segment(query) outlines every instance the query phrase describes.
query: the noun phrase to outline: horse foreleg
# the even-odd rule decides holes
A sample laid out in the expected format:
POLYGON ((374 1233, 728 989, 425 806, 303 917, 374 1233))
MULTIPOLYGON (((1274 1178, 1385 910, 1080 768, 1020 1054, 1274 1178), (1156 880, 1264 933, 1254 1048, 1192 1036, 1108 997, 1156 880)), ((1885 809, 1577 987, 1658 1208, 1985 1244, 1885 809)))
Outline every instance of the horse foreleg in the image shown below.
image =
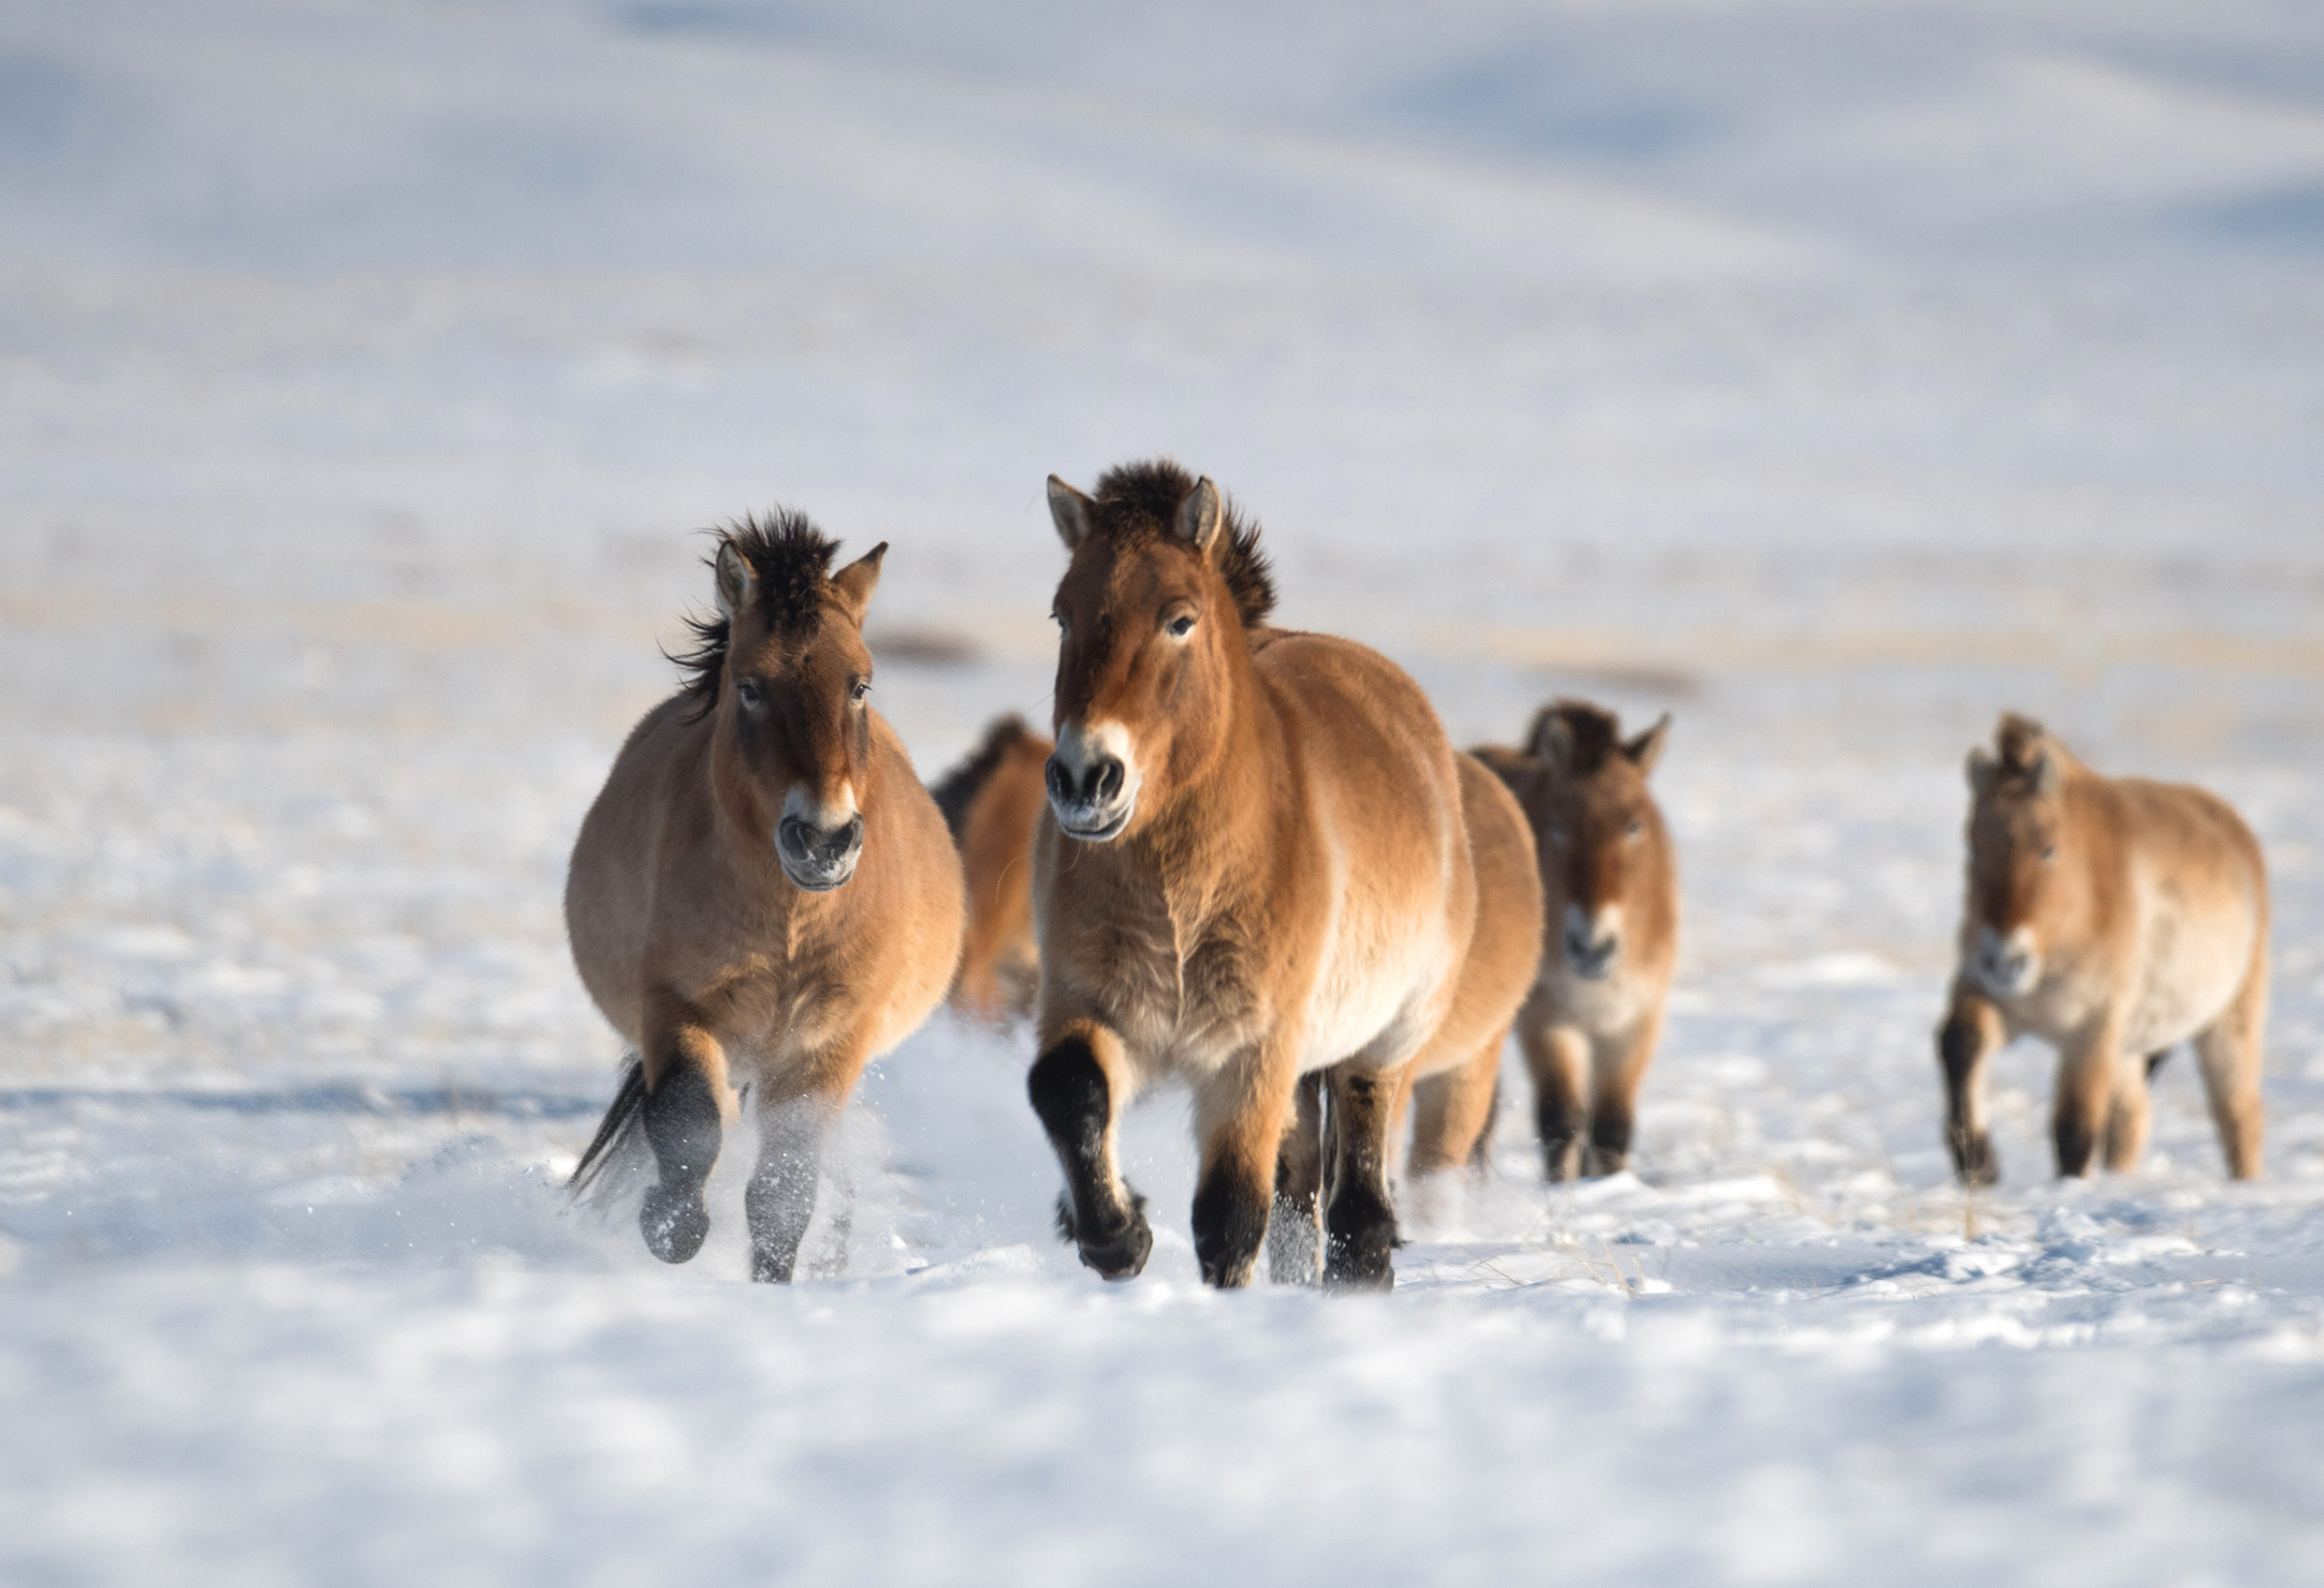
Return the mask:
POLYGON ((1537 1124, 1547 1180, 1562 1181, 1575 1177, 1581 1170, 1588 1124, 1588 1107, 1585 1084, 1589 1052, 1586 1036, 1576 1027, 1531 1018, 1528 1010, 1519 1020, 1520 1043, 1535 1090, 1537 1124))
POLYGON ((1398 1232, 1386 1181, 1387 1131, 1401 1078, 1397 1073, 1372 1072, 1345 1061, 1329 1070, 1327 1080, 1334 1125, 1330 1196, 1325 1215, 1325 1284, 1335 1288, 1389 1288, 1393 1283, 1392 1254, 1398 1232))
POLYGON ((1322 1162, 1321 1073, 1312 1071, 1298 1082, 1293 1109, 1279 1147, 1274 1195, 1267 1236, 1270 1278, 1276 1283, 1314 1284, 1320 1276, 1319 1198, 1322 1162))
POLYGON ((710 1222, 703 1189, 721 1150, 724 1121, 732 1100, 724 1052, 716 1038, 700 1024, 684 1018, 668 1020, 647 1047, 643 1129, 656 1161, 658 1180, 644 1195, 638 1222, 648 1250, 663 1262, 684 1262, 696 1255, 706 1238, 710 1222))
POLYGON ((762 1084, 758 1090, 759 1151, 745 1198, 752 1248, 752 1276, 754 1281, 786 1283, 793 1278, 799 1250, 816 1207, 825 1137, 843 1110, 853 1079, 852 1070, 843 1080, 812 1086, 762 1084))
POLYGON ((1586 1173, 1599 1176, 1620 1173, 1626 1166, 1634 1125, 1637 1096, 1645 1073, 1657 1049, 1664 1022, 1664 1009, 1658 1002, 1625 1031, 1592 1041, 1592 1093, 1586 1173))
POLYGON ((1195 1126, 1201 1145, 1201 1163, 1191 1211, 1192 1235, 1204 1281, 1223 1289, 1248 1285, 1268 1228, 1278 1162, 1298 1084, 1293 1064, 1281 1043, 1238 1054, 1195 1087, 1195 1126))
POLYGON ((2088 1177, 2112 1109, 2124 1060, 2119 1019, 2103 1017, 2063 1042, 2051 1123, 2059 1177, 2088 1177))
POLYGON ((2194 1039, 2211 1113, 2232 1179, 2256 1179, 2261 1171, 2263 1122, 2260 1093, 2267 994, 2264 936, 2246 983, 2224 1013, 2194 1039))
POLYGON ((1082 1262, 1110 1280, 1132 1277, 1144 1269, 1154 1243, 1141 1198, 1120 1177, 1117 1162, 1117 1119, 1131 1091, 1127 1058, 1118 1034, 1092 1020, 1075 1020, 1045 1048, 1027 1076, 1028 1096, 1063 1169, 1068 1187, 1057 1209, 1060 1234, 1075 1243, 1082 1262))
POLYGON ((2000 1177, 1984 1114, 1984 1067, 1989 1056, 2003 1044, 2005 1034, 2000 1013, 1993 1003, 1978 994, 1957 989, 1949 1014, 1938 1035, 1938 1051, 1946 1087, 1947 1105, 1945 1138, 1960 1178, 1968 1185, 1990 1185, 2000 1177))

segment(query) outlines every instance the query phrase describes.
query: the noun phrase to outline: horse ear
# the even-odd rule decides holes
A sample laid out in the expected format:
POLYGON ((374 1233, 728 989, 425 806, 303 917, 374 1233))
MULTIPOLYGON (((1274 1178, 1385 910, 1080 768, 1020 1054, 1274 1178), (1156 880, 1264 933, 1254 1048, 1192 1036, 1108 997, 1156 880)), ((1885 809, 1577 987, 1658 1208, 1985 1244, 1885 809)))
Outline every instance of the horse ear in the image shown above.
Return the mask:
POLYGON ((1203 475, 1179 505, 1175 528, 1177 536, 1206 557, 1211 553, 1217 541, 1223 520, 1223 504, 1217 487, 1210 477, 1203 475))
POLYGON ((2057 755, 2046 745, 2034 759, 2029 770, 2035 794, 2040 797, 2056 797, 2062 783, 2062 772, 2057 755))
POLYGON ((1671 713, 1665 712, 1653 726, 1624 744, 1622 753, 1636 765, 1641 777, 1651 774, 1663 749, 1672 721, 1671 713))
POLYGON ((724 540, 721 544, 714 563, 717 601, 722 615, 731 623, 751 606, 757 588, 756 572, 733 540, 724 540))
POLYGON ((1561 713, 1554 709, 1546 709, 1537 716, 1526 747, 1527 753, 1562 769, 1571 762, 1573 746, 1572 730, 1561 713))
POLYGON ((870 600, 879 581, 884 557, 889 546, 883 541, 866 555, 830 577, 830 584, 855 623, 860 627, 870 600))
POLYGON ((1967 779, 1975 795, 1982 796, 1989 792, 1995 782, 1999 767, 1997 759, 1981 744, 1970 749, 1966 764, 1967 779))
POLYGON ((1094 519, 1090 499, 1054 474, 1047 477, 1046 491, 1048 504, 1057 533, 1069 552, 1077 549, 1091 532, 1094 519))

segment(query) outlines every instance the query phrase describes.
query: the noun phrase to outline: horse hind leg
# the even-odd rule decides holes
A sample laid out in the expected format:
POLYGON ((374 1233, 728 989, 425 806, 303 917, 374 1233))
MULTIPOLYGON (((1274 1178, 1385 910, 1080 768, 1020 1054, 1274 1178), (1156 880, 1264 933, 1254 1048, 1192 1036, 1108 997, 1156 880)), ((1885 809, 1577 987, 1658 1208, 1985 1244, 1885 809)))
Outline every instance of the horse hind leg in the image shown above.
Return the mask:
POLYGON ((2194 1043, 2210 1109, 2231 1178, 2242 1180, 2255 1179, 2262 1172, 2263 1119, 2260 1088, 2263 1067, 2267 978, 2264 958, 2256 960, 2244 988, 2214 1023, 2196 1036, 2194 1043))
POLYGON ((1291 1119, 1284 1131, 1278 1155, 1275 1187, 1267 1234, 1269 1276, 1274 1283, 1311 1285, 1319 1281, 1321 1249, 1319 1220, 1322 1152, 1321 1073, 1312 1071, 1298 1082, 1291 1119))
POLYGON ((1143 1202, 1120 1177, 1116 1157, 1116 1121, 1119 1103, 1127 1100, 1128 1076, 1117 1035, 1090 1022, 1075 1022, 1039 1056, 1027 1077, 1028 1096, 1063 1169, 1068 1185, 1058 1207, 1059 1235, 1075 1244, 1082 1262, 1108 1279, 1127 1279, 1142 1271, 1151 1254, 1153 1239, 1143 1202))
POLYGON ((2105 1141, 2105 1161, 2110 1172, 2126 1173, 2136 1169, 2147 1143, 2151 1123, 2151 1104, 2148 1078, 2156 1061, 2151 1055, 2144 1063, 2144 1073, 2126 1073, 2119 1077, 2109 1097, 2105 1141))
POLYGON ((1396 1074, 1379 1074, 1345 1062, 1332 1068, 1328 1078, 1334 1131, 1330 1197, 1325 1213, 1325 1284, 1335 1289, 1390 1288, 1394 1281, 1392 1252, 1398 1243, 1396 1221, 1386 1182, 1387 1132, 1400 1080, 1396 1074))

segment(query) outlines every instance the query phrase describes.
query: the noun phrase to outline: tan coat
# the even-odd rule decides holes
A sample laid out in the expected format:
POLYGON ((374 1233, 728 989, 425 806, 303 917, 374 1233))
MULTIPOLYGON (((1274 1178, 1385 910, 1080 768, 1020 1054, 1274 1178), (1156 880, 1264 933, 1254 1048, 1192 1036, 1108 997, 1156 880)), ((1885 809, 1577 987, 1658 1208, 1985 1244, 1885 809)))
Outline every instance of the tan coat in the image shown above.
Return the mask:
POLYGON ((2005 715, 1996 732, 1996 752, 1972 751, 1968 882, 1953 999, 1937 1042, 1948 1095, 1946 1136, 1961 1175, 1976 1184, 1998 1178, 1984 1112, 1983 1074, 1989 1054, 2019 1034, 2036 1034, 2059 1048, 2060 1068, 2052 1124, 2059 1174, 2087 1175, 2101 1137, 2110 1170, 2135 1168, 2149 1129, 2148 1078, 2171 1046, 2193 1041, 2230 1174, 2244 1180, 2260 1172, 2262 1122, 2259 1094, 2267 988, 2268 893, 2263 860, 2256 838, 2225 802, 2198 788, 2097 774, 2030 720, 2005 715))

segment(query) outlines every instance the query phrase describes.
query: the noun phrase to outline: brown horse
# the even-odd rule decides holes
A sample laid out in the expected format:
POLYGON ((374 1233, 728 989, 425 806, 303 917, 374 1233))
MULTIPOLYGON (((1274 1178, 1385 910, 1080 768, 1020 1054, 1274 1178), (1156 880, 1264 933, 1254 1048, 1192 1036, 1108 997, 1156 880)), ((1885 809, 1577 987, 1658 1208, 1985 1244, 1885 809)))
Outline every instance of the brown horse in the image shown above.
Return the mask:
POLYGON ((1045 763, 1054 746, 1013 715, 994 721, 978 748, 931 791, 959 850, 967 887, 968 922, 961 964, 948 1001, 961 1012, 990 1023, 1030 1014, 1038 987, 1039 965, 1030 886, 1030 851, 1034 824, 1045 804, 1045 763))
POLYGON ((1536 983, 1517 1018, 1520 1041, 1536 1091, 1537 1120, 1548 1179, 1617 1172, 1626 1164, 1639 1087, 1659 1043, 1678 947, 1679 891, 1675 855, 1663 817, 1646 783, 1668 737, 1669 716, 1625 741, 1616 716, 1586 703, 1561 700, 1537 714, 1522 751, 1487 745, 1475 752, 1508 783, 1527 813, 1538 848, 1546 919, 1536 983))
POLYGON ((582 827, 569 871, 565 910, 574 957, 591 997, 639 1055, 572 1180, 577 1192, 641 1133, 659 1172, 639 1215, 646 1246, 665 1262, 693 1257, 710 1229, 704 1189, 740 1085, 752 1090, 760 1128, 759 1156, 746 1195, 754 1279, 788 1280, 814 1204, 823 1138, 869 1060, 900 1043, 941 999, 959 951, 963 906, 959 864, 939 814, 891 729, 868 705, 873 663, 860 631, 887 546, 832 575, 836 544, 793 512, 726 531, 714 560, 719 619, 700 625, 687 688, 649 713, 631 732, 582 827))
POLYGON ((2264 863, 2256 838, 2226 803, 2197 787, 2101 776, 2078 761, 2036 722, 2006 714, 1997 726, 1995 753, 1972 749, 1967 896, 1951 1006, 1937 1039, 1948 1099, 1946 1137, 1961 1177, 1976 1185, 1998 1179, 1983 1110, 1983 1068, 1988 1055, 2022 1032, 2041 1036, 2061 1054, 2052 1124, 2059 1175, 2086 1176, 2103 1129, 2106 1166, 2119 1172, 2135 1167, 2148 1136, 2150 1077, 2173 1045, 2192 1039, 2230 1174, 2244 1180, 2260 1172, 2262 1122, 2259 1088, 2267 992, 2269 903, 2264 863))
POLYGON ((1069 1182, 1059 1221, 1087 1264, 1110 1278, 1137 1274, 1151 1252, 1151 1228, 1115 1161, 1117 1116, 1144 1086, 1168 1075, 1191 1081, 1201 1161, 1190 1221, 1202 1273, 1215 1286, 1247 1284, 1268 1226, 1277 1162, 1299 1075, 1327 1068, 1336 1151, 1324 1224, 1326 1276, 1337 1284, 1389 1284, 1395 1228, 1384 1172, 1387 1127, 1402 1068, 1427 1046, 1449 1010, 1475 915, 1475 888, 1453 753, 1425 695, 1385 657, 1346 640, 1270 628, 1273 590, 1254 527, 1239 520, 1212 483, 1162 461, 1110 470, 1091 497, 1050 478, 1051 517, 1071 557, 1053 604, 1061 633, 1048 803, 1034 842, 1034 902, 1042 965, 1037 1057, 1027 1088, 1069 1182))

